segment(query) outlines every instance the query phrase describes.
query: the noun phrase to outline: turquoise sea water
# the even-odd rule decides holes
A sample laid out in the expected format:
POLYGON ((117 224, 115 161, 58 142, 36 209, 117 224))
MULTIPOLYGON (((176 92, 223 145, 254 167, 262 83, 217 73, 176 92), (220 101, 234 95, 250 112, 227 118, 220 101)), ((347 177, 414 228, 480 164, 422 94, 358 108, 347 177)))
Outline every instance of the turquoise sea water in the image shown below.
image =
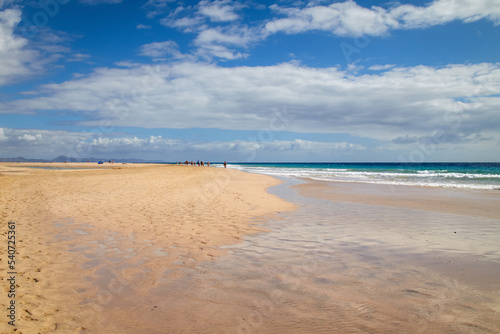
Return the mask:
POLYGON ((285 177, 304 178, 324 181, 370 183, 375 184, 402 185, 436 187, 442 187, 489 190, 500 190, 500 163, 234 163, 228 164, 228 168, 234 168, 250 172, 285 177))

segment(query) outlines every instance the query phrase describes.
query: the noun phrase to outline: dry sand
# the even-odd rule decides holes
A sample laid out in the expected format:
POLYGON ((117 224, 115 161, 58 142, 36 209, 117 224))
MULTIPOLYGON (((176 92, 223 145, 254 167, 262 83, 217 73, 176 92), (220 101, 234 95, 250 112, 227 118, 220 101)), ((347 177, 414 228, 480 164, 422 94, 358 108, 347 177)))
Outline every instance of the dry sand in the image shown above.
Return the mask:
POLYGON ((293 205, 267 193, 265 189, 280 182, 273 178, 226 169, 163 165, 119 164, 19 164, 5 163, 0 165, 0 229, 4 245, 0 249, 0 273, 2 288, 1 302, 2 314, 0 333, 80 333, 121 332, 115 327, 116 323, 130 323, 133 329, 140 330, 141 321, 136 312, 155 309, 148 296, 163 280, 167 269, 170 277, 175 277, 179 270, 184 270, 204 261, 210 261, 224 253, 218 246, 241 242, 242 236, 263 231, 258 225, 259 220, 280 211, 293 210, 293 205), (17 332, 5 323, 8 285, 6 281, 7 265, 7 221, 16 221, 17 252, 16 257, 16 278, 17 332), (25 168, 35 166, 61 169, 25 168))

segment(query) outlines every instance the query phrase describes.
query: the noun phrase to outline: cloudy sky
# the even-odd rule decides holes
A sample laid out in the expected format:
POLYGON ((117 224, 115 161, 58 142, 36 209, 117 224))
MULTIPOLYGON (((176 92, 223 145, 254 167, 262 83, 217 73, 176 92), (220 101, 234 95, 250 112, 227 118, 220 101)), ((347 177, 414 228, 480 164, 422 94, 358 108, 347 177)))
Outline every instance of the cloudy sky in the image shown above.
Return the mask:
POLYGON ((148 0, 0 0, 0 157, 53 158, 61 154, 76 157, 161 159, 167 161, 194 160, 255 162, 260 161, 500 161, 500 0, 369 1, 365 0, 311 1, 210 0, 194 1, 148 0))

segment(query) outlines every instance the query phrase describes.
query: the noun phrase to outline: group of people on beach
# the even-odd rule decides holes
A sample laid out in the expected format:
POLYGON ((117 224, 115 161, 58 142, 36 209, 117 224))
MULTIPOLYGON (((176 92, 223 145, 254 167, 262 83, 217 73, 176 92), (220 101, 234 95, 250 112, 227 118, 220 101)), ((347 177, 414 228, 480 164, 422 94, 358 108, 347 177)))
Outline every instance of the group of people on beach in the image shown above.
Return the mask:
MULTIPOLYGON (((187 159, 184 163, 180 162, 178 162, 179 165, 184 164, 184 165, 199 166, 205 166, 210 167, 210 162, 204 162, 199 160, 195 163, 194 161, 188 161, 187 159)), ((225 169, 226 167, 227 169, 227 163, 225 160, 223 164, 225 169)))
MULTIPOLYGON (((190 163, 192 167, 193 166, 196 164, 198 166, 205 166, 205 163, 202 161, 198 160, 195 164, 192 160, 190 163)), ((209 168, 210 166, 210 162, 207 162, 206 164, 209 168)), ((189 164, 187 160, 185 163, 185 165, 188 165, 189 164)))

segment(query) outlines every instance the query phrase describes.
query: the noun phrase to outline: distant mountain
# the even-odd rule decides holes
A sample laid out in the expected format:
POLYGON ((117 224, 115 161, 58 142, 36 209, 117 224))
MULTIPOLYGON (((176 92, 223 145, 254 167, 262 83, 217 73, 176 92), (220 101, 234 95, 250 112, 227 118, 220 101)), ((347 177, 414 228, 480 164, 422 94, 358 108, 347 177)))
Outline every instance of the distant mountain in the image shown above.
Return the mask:
MULTIPOLYGON (((77 158, 61 155, 51 160, 43 159, 28 159, 23 157, 9 158, 0 158, 0 162, 64 162, 95 162, 102 161, 106 162, 110 160, 110 159, 94 158, 77 158)), ((132 158, 127 159, 112 159, 115 162, 119 163, 123 162, 130 163, 147 163, 151 162, 158 163, 166 163, 166 161, 158 160, 147 160, 132 158)))
POLYGON ((49 162, 48 160, 40 159, 28 159, 21 157, 18 157, 14 158, 0 158, 0 162, 49 162))
POLYGON ((62 155, 59 156, 51 160, 50 162, 85 162, 88 160, 94 162, 94 160, 77 158, 70 157, 62 155))

